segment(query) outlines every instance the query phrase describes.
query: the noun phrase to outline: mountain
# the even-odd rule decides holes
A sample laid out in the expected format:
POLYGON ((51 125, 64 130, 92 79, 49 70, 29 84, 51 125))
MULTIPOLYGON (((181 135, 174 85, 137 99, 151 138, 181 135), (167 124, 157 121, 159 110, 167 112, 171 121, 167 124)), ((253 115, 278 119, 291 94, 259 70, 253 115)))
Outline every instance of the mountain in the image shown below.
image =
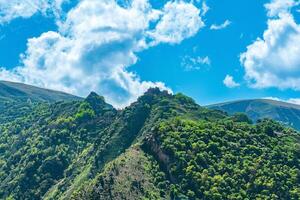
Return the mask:
POLYGON ((28 101, 26 100, 35 101, 54 102, 58 101, 75 100, 79 100, 80 98, 69 94, 57 91, 46 89, 41 88, 24 84, 20 83, 11 82, 5 81, 0 81, 0 101, 14 101, 19 100, 28 101))
POLYGON ((300 199, 300 136, 296 131, 272 120, 265 119, 256 124, 250 124, 247 116, 241 114, 230 116, 220 111, 207 109, 196 104, 194 100, 182 94, 171 95, 167 92, 154 88, 150 89, 135 102, 120 111, 105 102, 104 98, 93 92, 85 100, 65 101, 50 103, 40 103, 33 107, 31 113, 4 123, 0 123, 0 199, 46 199, 51 200, 80 199, 171 199, 292 199, 300 199))
POLYGON ((62 92, 40 88, 20 83, 9 82, 5 81, 0 81, 0 123, 8 122, 20 117, 27 115, 32 112, 33 108, 42 103, 53 103, 59 101, 71 101, 82 100, 82 98, 62 92))
POLYGON ((231 115, 235 113, 246 113, 255 123, 258 119, 269 118, 278 121, 295 128, 295 129, 300 130, 300 105, 297 105, 284 102, 271 100, 267 99, 254 99, 250 100, 244 100, 228 102, 217 104, 212 105, 208 106, 208 108, 220 110, 226 112, 231 115))

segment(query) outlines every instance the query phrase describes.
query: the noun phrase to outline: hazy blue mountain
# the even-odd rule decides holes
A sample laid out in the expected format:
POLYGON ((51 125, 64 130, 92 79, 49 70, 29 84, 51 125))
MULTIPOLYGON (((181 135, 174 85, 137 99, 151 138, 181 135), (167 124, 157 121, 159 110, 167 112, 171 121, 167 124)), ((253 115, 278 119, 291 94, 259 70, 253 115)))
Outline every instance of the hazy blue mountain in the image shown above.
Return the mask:
POLYGON ((222 103, 211 105, 207 107, 210 108, 224 111, 231 115, 235 113, 240 113, 238 112, 246 113, 255 123, 259 119, 268 118, 276 120, 282 122, 295 128, 300 131, 300 105, 297 105, 284 102, 266 99, 253 99, 251 100, 242 100, 222 103))
POLYGON ((24 84, 20 83, 10 82, 4 81, 0 81, 0 100, 5 101, 27 100, 36 101, 54 102, 59 101, 74 100, 78 100, 82 98, 72 95, 62 92, 46 89, 41 88, 24 84))
POLYGON ((38 104, 47 104, 56 102, 61 101, 73 101, 82 100, 82 98, 69 94, 62 92, 46 89, 20 83, 9 82, 5 81, 0 81, 0 123, 9 122, 20 117, 30 114, 33 110, 38 104))

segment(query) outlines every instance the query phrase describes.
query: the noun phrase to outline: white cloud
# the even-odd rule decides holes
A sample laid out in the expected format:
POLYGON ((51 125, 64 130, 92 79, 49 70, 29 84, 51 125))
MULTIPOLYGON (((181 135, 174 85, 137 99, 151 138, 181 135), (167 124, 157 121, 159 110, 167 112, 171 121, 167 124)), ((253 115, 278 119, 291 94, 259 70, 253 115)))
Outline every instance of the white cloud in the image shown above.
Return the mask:
POLYGON ((228 20, 224 21, 224 23, 217 25, 219 24, 212 24, 210 28, 212 30, 219 30, 227 28, 232 22, 228 20))
POLYGON ((211 61, 209 57, 207 56, 203 57, 199 56, 195 57, 188 56, 184 56, 182 59, 181 66, 187 71, 199 70, 203 68, 204 67, 206 68, 210 66, 211 65, 211 61))
POLYGON ((287 102, 290 103, 300 105, 300 98, 290 98, 290 100, 289 98, 287 102))
POLYGON ((293 88, 291 89, 300 90, 300 45, 300 25, 296 23, 294 18, 291 13, 288 13, 287 5, 295 5, 290 1, 284 1, 287 3, 282 5, 281 1, 272 1, 272 3, 267 5, 269 16, 273 16, 275 17, 268 20, 268 27, 265 31, 262 38, 259 38, 253 43, 247 47, 247 51, 241 54, 240 60, 245 69, 245 77, 251 87, 258 88, 263 88, 274 87, 282 89, 293 88))
POLYGON ((284 102, 293 104, 300 105, 300 98, 295 98, 283 99, 276 97, 266 97, 262 99, 269 99, 271 100, 284 102))
POLYGON ((166 4, 161 12, 161 16, 162 16, 155 29, 151 31, 148 31, 149 36, 154 40, 150 45, 155 45, 159 43, 166 43, 177 44, 181 42, 185 39, 194 36, 198 32, 200 28, 204 27, 204 23, 201 18, 200 14, 200 10, 191 3, 186 3, 182 1, 178 1, 170 2, 166 3, 166 4))
POLYGON ((298 0, 271 0, 271 2, 266 4, 265 3, 266 10, 267 8, 267 13, 269 17, 276 17, 282 14, 290 13, 290 9, 295 6, 299 5, 300 3, 298 0))
POLYGON ((148 0, 132 0, 130 5, 122 7, 112 0, 83 0, 66 15, 66 20, 59 23, 59 31, 55 32, 51 31, 43 33, 40 37, 28 39, 27 50, 21 57, 22 65, 10 71, 3 69, 0 72, 0 78, 7 80, 21 81, 25 83, 53 89, 57 89, 79 95, 85 96, 92 90, 104 95, 108 102, 118 107, 124 107, 133 101, 150 87, 159 87, 163 89, 168 89, 162 82, 154 82, 141 81, 137 75, 128 71, 128 67, 136 63, 138 59, 136 53, 152 46, 161 42, 168 43, 177 43, 186 38, 190 37, 198 31, 200 27, 196 22, 201 22, 200 11, 190 3, 176 2, 167 3, 163 10, 153 10, 148 0), (153 31, 150 28, 150 24, 157 23, 153 31), (148 32, 154 33, 149 37, 148 32), (193 13, 184 13, 188 10, 193 13), (171 21, 169 17, 173 17, 171 21))
POLYGON ((223 81, 224 85, 229 88, 233 88, 241 86, 240 85, 240 84, 234 81, 233 77, 229 75, 226 75, 225 79, 223 81))
POLYGON ((0 0, 0 25, 3 24, 8 23, 12 20, 18 18, 28 18, 32 16, 37 13, 41 13, 41 14, 45 15, 49 12, 56 14, 60 11, 61 7, 61 5, 67 0, 55 0, 51 1, 47 0, 0 0))
POLYGON ((201 16, 205 16, 205 15, 210 9, 207 5, 205 1, 203 1, 202 4, 202 12, 201 16))

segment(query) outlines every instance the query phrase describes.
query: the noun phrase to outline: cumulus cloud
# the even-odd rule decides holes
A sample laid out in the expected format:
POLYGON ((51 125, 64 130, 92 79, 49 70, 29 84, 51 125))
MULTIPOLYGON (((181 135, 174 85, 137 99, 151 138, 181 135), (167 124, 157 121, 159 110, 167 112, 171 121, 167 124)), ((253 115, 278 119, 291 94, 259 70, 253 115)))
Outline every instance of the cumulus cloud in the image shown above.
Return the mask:
POLYGON ((133 101, 150 87, 158 87, 164 89, 168 89, 162 82, 155 82, 141 81, 136 74, 128 71, 128 67, 136 63, 138 59, 136 53, 160 43, 178 43, 184 39, 190 37, 200 29, 202 23, 199 9, 192 4, 180 1, 168 2, 162 10, 155 10, 147 0, 133 0, 127 6, 120 6, 116 1, 108 0, 82 0, 79 4, 68 12, 65 19, 59 23, 59 31, 55 32, 51 31, 44 33, 39 37, 29 39, 26 52, 21 57, 22 65, 10 71, 4 69, 0 70, 0 79, 16 80, 43 87, 60 90, 83 96, 87 95, 91 90, 96 91, 105 96, 107 101, 118 107, 124 107, 133 101), (155 27, 151 28, 154 23, 155 27))
POLYGON ((212 24, 210 28, 212 30, 219 30, 227 28, 232 22, 228 20, 225 20, 224 23, 220 24, 212 24))
POLYGON ((211 65, 211 61, 209 57, 208 56, 202 57, 201 56, 193 57, 189 56, 185 56, 182 58, 181 65, 184 69, 186 71, 200 70, 201 69, 204 67, 206 68, 210 66, 211 65))
POLYGON ((300 45, 300 25, 297 24, 293 16, 289 11, 291 7, 298 4, 296 1, 284 0, 277 1, 273 0, 271 3, 266 5, 269 16, 273 16, 268 21, 268 28, 264 32, 263 37, 259 38, 247 47, 247 51, 241 54, 240 60, 245 69, 245 77, 251 87, 258 88, 263 88, 274 87, 282 89, 293 88, 291 89, 300 90, 300 45), (285 4, 281 3, 285 1, 285 4))
POLYGON ((186 3, 182 1, 177 1, 173 2, 169 1, 164 7, 160 14, 162 16, 155 29, 151 31, 148 31, 149 36, 154 40, 150 45, 155 45, 159 43, 166 43, 177 44, 181 42, 186 38, 193 36, 198 32, 198 30, 204 26, 204 22, 202 20, 200 16, 200 10, 191 3, 186 3))
POLYGON ((62 4, 68 0, 55 0, 51 1, 47 0, 0 0, 0 25, 3 24, 8 23, 12 20, 18 18, 28 18, 32 16, 37 13, 40 13, 44 15, 48 14, 50 12, 55 15, 59 13, 62 4))
POLYGON ((233 88, 241 86, 240 85, 240 84, 234 81, 233 77, 229 75, 226 75, 225 79, 223 81, 224 85, 229 88, 233 88))
POLYGON ((265 6, 267 10, 267 15, 270 17, 275 17, 285 13, 289 13, 291 8, 300 4, 300 1, 296 0, 271 0, 271 2, 266 4, 265 5, 265 6))

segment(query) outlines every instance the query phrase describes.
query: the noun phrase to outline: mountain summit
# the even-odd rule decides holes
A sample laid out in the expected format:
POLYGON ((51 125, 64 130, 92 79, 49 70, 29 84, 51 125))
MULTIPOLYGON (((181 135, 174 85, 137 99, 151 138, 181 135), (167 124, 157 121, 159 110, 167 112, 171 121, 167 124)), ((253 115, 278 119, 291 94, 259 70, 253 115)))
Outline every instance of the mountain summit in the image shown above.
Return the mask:
POLYGON ((106 111, 107 110, 114 110, 114 107, 111 105, 105 102, 105 100, 103 96, 99 96, 97 93, 93 92, 91 92, 87 97, 85 100, 85 102, 89 103, 93 110, 97 113, 102 113, 106 111))

